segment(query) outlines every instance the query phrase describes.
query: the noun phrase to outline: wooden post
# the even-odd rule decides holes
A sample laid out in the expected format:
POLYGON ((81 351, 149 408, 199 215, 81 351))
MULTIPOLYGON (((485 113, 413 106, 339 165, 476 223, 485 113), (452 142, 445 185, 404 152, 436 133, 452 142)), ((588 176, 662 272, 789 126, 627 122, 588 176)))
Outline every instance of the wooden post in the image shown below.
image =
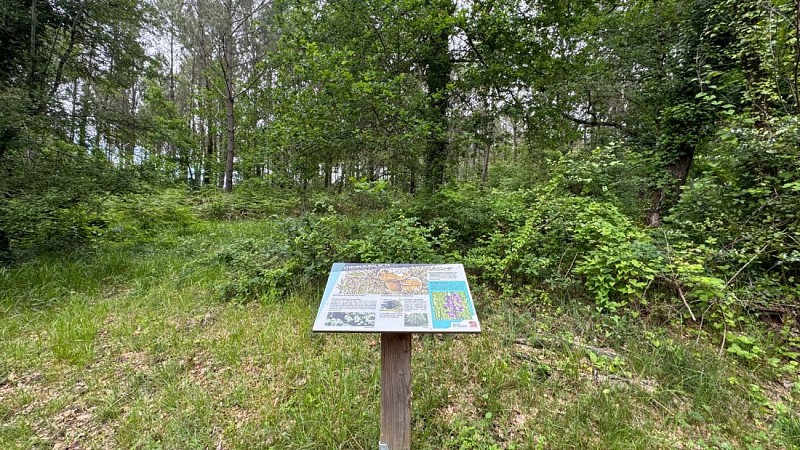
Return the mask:
POLYGON ((380 450, 411 450, 411 333, 381 333, 381 382, 380 429, 380 450))

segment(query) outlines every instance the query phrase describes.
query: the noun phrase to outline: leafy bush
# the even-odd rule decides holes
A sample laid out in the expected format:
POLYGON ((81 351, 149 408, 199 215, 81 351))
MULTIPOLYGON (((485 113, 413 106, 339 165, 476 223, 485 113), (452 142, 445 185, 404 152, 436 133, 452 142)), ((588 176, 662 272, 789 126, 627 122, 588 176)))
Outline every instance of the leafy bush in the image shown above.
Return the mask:
POLYGON ((104 156, 89 154, 84 148, 46 136, 42 136, 0 156, 0 166, 4 167, 4 174, 0 179, 0 262, 17 258, 23 254, 34 254, 46 251, 70 249, 92 243, 105 230, 104 203, 110 196, 124 194, 140 190, 136 172, 132 170, 122 170, 110 163, 104 156))
POLYGON ((264 298, 271 301, 279 299, 295 282, 297 267, 289 255, 289 247, 284 243, 267 240, 244 239, 222 247, 207 259, 211 262, 219 263, 227 267, 233 274, 232 280, 222 287, 222 295, 224 299, 250 300, 260 298, 264 298))
POLYGON ((368 217, 356 219, 333 215, 320 216, 309 215, 302 218, 284 221, 287 236, 272 236, 257 240, 249 239, 235 242, 220 249, 209 258, 210 262, 223 264, 230 269, 233 275, 232 281, 224 287, 224 297, 228 299, 253 300, 258 298, 273 301, 283 297, 293 287, 323 282, 333 262, 382 262, 387 263, 412 262, 427 263, 444 261, 437 251, 446 240, 446 233, 440 230, 436 237, 432 236, 435 228, 419 226, 415 219, 403 217, 392 218, 368 217))
POLYGON ((427 263, 442 262, 443 258, 436 250, 448 247, 449 237, 445 226, 430 225, 426 226, 420 225, 415 218, 401 217, 378 220, 365 226, 363 232, 363 237, 350 240, 342 250, 341 256, 345 259, 352 262, 379 263, 427 263))
POLYGON ((522 190, 508 192, 495 189, 480 189, 477 185, 464 183, 457 188, 446 188, 433 195, 421 196, 404 208, 402 214, 419 218, 422 223, 434 224, 441 223, 449 230, 454 246, 453 250, 465 251, 474 246, 479 239, 486 237, 495 230, 512 228, 524 222, 526 209, 536 196, 532 191, 522 190))
MULTIPOLYGON (((684 295, 689 304, 695 304, 708 323, 721 330, 735 329, 748 321, 751 312, 759 310, 759 305, 791 311, 800 307, 800 291, 797 281, 800 277, 800 217, 797 210, 800 203, 800 120, 796 117, 770 119, 763 127, 755 127, 746 119, 740 118, 718 132, 718 139, 709 151, 696 157, 695 180, 685 188, 680 200, 665 221, 664 242, 659 244, 668 256, 664 272, 680 295, 684 295)), ((735 341, 729 348, 731 354, 739 357, 756 354, 735 341)))
POLYGON ((92 202, 88 199, 70 204, 63 204, 57 195, 46 195, 28 195, 16 197, 6 201, 0 218, 0 226, 13 241, 17 253, 28 251, 51 251, 68 249, 87 244, 104 233, 106 221, 96 201, 92 202))
POLYGON ((585 249, 583 254, 576 259, 575 272, 584 276, 587 289, 593 294, 596 304, 600 309, 612 311, 642 297, 647 286, 652 281, 660 267, 659 253, 647 235, 611 205, 595 202, 591 202, 575 216, 574 238, 579 248, 585 249))
MULTIPOLYGON (((800 203, 800 119, 795 116, 771 120, 765 127, 756 128, 738 122, 720 131, 718 144, 712 153, 698 157, 697 168, 699 179, 685 189, 680 201, 671 212, 667 224, 669 228, 683 232, 692 242, 701 243, 713 239, 717 253, 707 261, 711 270, 729 277, 742 268, 737 280, 742 287, 758 283, 765 277, 775 277, 784 285, 795 284, 800 275, 800 219, 797 208, 800 203)), ((796 302, 798 298, 795 292, 791 300, 796 302)))
POLYGON ((479 272, 484 279, 500 283, 503 287, 513 289, 525 284, 541 284, 547 287, 568 285, 571 273, 583 275, 583 282, 599 308, 612 311, 641 295, 657 271, 658 254, 649 237, 611 204, 576 197, 556 198, 542 197, 528 212, 526 223, 508 232, 497 231, 484 241, 484 245, 472 249, 469 254, 468 265, 479 272))

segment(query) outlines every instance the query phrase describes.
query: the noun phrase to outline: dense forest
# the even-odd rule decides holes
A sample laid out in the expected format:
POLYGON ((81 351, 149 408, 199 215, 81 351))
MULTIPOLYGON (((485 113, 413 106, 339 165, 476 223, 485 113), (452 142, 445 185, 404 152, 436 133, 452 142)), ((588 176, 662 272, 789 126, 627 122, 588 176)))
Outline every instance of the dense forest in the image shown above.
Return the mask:
MULTIPOLYGON (((467 348, 530 368, 534 381, 554 391, 561 358, 612 378, 654 378, 677 397, 654 396, 652 417, 664 415, 678 431, 656 440, 639 417, 579 417, 585 396, 569 401, 566 414, 545 420, 568 432, 499 425, 516 422, 524 407, 507 408, 497 391, 516 387, 521 375, 499 371, 496 391, 474 392, 478 412, 441 423, 431 411, 453 409, 432 393, 423 393, 415 438, 441 448, 505 448, 622 447, 643 448, 787 448, 800 444, 800 88, 800 2, 793 0, 338 0, 0 0, 0 314, 0 339, 18 343, 0 354, 0 410, 0 443, 24 447, 88 439, 88 435, 52 435, 20 420, 25 401, 13 398, 20 374, 38 372, 23 347, 45 322, 68 334, 46 354, 79 372, 101 358, 103 327, 79 311, 112 315, 107 298, 147 299, 160 276, 147 260, 162 261, 175 290, 204 285, 194 296, 210 313, 187 319, 199 335, 229 307, 260 308, 236 319, 245 323, 256 314, 309 314, 332 262, 462 262, 484 303, 477 308, 503 336, 467 348), (599 439, 570 434, 587 425, 599 430, 632 429, 631 434, 599 439), (555 360, 518 354, 523 351, 557 348, 555 360), (591 349, 631 346, 629 359, 591 349), (89 337, 69 334, 58 323, 90 327, 89 337), (687 375, 677 380, 671 373, 702 373, 702 383, 687 375), (728 393, 723 401, 710 395, 716 388, 728 393), (573 337, 591 342, 575 350, 573 337), (646 340, 650 353, 633 349, 646 340), (739 417, 726 423, 725 410, 739 417)), ((371 421, 328 425, 326 415, 307 415, 312 432, 292 428, 313 405, 283 402, 292 425, 253 423, 253 434, 224 428, 192 441, 171 428, 143 439, 131 417, 137 403, 116 398, 110 420, 129 420, 92 446, 152 448, 188 443, 196 448, 251 448, 257 440, 269 448, 360 448, 371 445, 371 421), (259 426, 284 430, 265 439, 259 426), (329 427, 351 431, 337 436, 329 427)), ((590 402, 634 402, 633 410, 652 407, 602 391, 590 402)), ((335 342, 358 359, 357 341, 335 342)))

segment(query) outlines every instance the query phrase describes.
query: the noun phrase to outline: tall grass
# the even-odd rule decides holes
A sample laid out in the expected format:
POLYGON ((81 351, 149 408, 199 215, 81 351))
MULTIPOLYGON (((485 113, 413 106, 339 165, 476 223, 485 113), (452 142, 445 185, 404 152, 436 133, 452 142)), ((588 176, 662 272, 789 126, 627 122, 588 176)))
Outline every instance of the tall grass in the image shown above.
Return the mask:
MULTIPOLYGON (((228 302, 220 292, 234 274, 206 256, 220 247, 243 239, 281 240, 284 230, 274 222, 244 221, 232 223, 203 222, 190 232, 167 230, 145 244, 118 244, 90 255, 43 258, 0 273, 0 448, 46 448, 73 444, 88 448, 362 449, 376 447, 379 431, 379 340, 377 335, 313 335, 310 329, 320 294, 316 286, 299 286, 277 302, 228 302)), ((566 298, 542 302, 500 296, 475 285, 474 294, 485 332, 478 336, 418 336, 413 339, 413 443, 418 449, 655 448, 791 448, 798 443, 798 392, 773 390, 775 384, 678 327, 649 325, 639 320, 599 314, 589 307, 566 298)))

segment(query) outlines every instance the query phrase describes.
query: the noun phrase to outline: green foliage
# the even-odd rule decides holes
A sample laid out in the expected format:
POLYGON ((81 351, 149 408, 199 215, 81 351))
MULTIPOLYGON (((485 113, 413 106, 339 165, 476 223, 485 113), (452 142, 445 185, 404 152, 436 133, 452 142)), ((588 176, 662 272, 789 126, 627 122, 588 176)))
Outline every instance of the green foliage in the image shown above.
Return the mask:
POLYGON ((614 311, 618 308, 643 297, 645 289, 653 279, 659 267, 659 256, 656 248, 645 233, 638 228, 615 208, 606 204, 590 203, 577 214, 574 227, 571 231, 578 246, 585 249, 583 254, 578 257, 575 264, 575 272, 585 276, 585 285, 594 296, 596 305, 603 310, 614 311))
POLYGON ((729 345, 726 352, 749 361, 761 358, 764 353, 764 351, 757 345, 755 340, 747 336, 739 335, 729 336, 729 345))
MULTIPOLYGON (((708 255, 706 269, 718 274, 727 273, 729 277, 741 269, 735 280, 747 298, 755 300, 754 292, 748 285, 774 286, 767 291, 777 290, 784 291, 778 296, 795 303, 800 296, 796 291, 789 287, 799 274, 800 246, 796 237, 800 231, 800 218, 795 205, 800 204, 800 192, 793 187, 800 178, 800 145, 800 122, 794 117, 772 120, 768 128, 749 128, 743 125, 733 125, 720 131, 721 141, 716 153, 698 159, 698 171, 703 177, 686 189, 679 204, 673 209, 669 222, 670 228, 680 230, 693 242, 710 241, 716 250, 708 255), (780 288, 779 284, 786 284, 789 290, 780 288)), ((777 297, 768 293, 767 297, 777 297)))
POLYGON ((225 194, 215 189, 204 189, 197 195, 192 196, 193 207, 199 216, 208 219, 225 220, 267 218, 276 215, 291 215, 300 209, 300 201, 289 193, 263 186, 256 180, 249 180, 238 187, 236 195, 225 194))
POLYGON ((9 0, 2 3, 0 42, 3 66, 0 73, 0 232, 0 262, 43 251, 78 247, 91 240, 96 231, 100 205, 108 195, 132 191, 132 183, 140 174, 132 165, 134 141, 129 123, 132 108, 122 108, 111 102, 121 90, 132 88, 146 58, 138 37, 150 7, 136 1, 76 3, 22 2, 9 0), (93 148, 88 144, 87 130, 90 126, 97 137, 93 148), (21 45, 17 33, 23 28, 30 40, 21 45), (105 135, 105 148, 100 148, 100 135, 105 135), (131 164, 122 171, 123 159, 131 164), (93 88, 96 95, 92 101, 89 97, 93 88), (88 34, 77 30, 94 30, 88 34), (77 55, 93 55, 88 59, 77 55))
POLYGON ((373 210, 387 207, 390 203, 393 193, 388 192, 388 182, 384 180, 369 181, 366 177, 357 178, 351 176, 349 180, 352 186, 353 196, 352 205, 362 210, 365 209, 373 210))
POLYGON ((126 193, 140 189, 135 174, 117 169, 104 158, 90 155, 85 150, 75 145, 56 141, 41 143, 40 147, 30 149, 30 164, 16 166, 20 161, 0 159, 0 166, 4 161, 11 175, 0 181, 0 191, 5 192, 0 199, 0 229, 11 242, 10 250, 19 256, 43 251, 77 248, 91 242, 105 231, 106 220, 102 213, 106 200, 113 195, 126 193))
POLYGON ((166 175, 171 174, 178 180, 184 180, 193 159, 198 157, 192 153, 197 149, 197 136, 192 134, 190 128, 179 112, 175 103, 169 100, 164 88, 151 80, 147 80, 144 96, 145 105, 139 117, 143 124, 144 132, 138 138, 142 146, 154 151, 154 155, 148 159, 147 164, 156 167, 166 175))
POLYGON ((418 225, 415 219, 401 216, 396 218, 369 217, 359 220, 333 215, 317 216, 311 215, 303 218, 286 220, 281 223, 287 235, 275 235, 237 240, 222 246, 209 257, 209 262, 222 264, 233 272, 233 281, 224 287, 223 297, 230 299, 234 298, 246 301, 257 299, 272 301, 285 298, 293 288, 323 282, 334 262, 363 262, 428 263, 445 261, 438 252, 447 242, 447 234, 433 226, 424 227, 418 225))
POLYGON ((297 266, 288 257, 288 248, 265 239, 244 239, 229 244, 217 249, 209 259, 209 262, 221 264, 233 273, 232 280, 223 286, 221 294, 225 300, 235 299, 245 301, 256 299, 262 299, 270 302, 285 299, 288 289, 302 280, 295 279, 297 266))
POLYGON ((498 189, 481 189, 475 184, 462 183, 456 188, 444 188, 432 195, 421 195, 408 205, 403 205, 404 213, 420 218, 423 223, 437 224, 446 229, 453 241, 454 249, 463 252, 475 246, 479 239, 484 238, 496 229, 505 230, 521 224, 525 219, 524 213, 528 204, 535 200, 535 193, 526 190, 506 191, 498 189))
POLYGON ((365 237, 352 240, 346 244, 342 251, 343 256, 352 258, 350 262, 378 263, 426 263, 443 262, 443 257, 436 251, 448 247, 449 238, 447 228, 435 225, 421 226, 415 218, 400 216, 400 217, 374 221, 365 227, 363 231, 365 237))
POLYGON ((653 155, 646 152, 636 151, 620 142, 612 142, 607 145, 588 151, 574 150, 562 155, 558 155, 556 160, 551 162, 553 171, 547 183, 555 192, 563 190, 573 194, 610 202, 630 216, 637 214, 645 207, 639 194, 650 185, 667 183, 665 179, 659 179, 659 171, 652 163, 653 155))
POLYGON ((459 422, 454 425, 455 433, 450 440, 451 444, 447 447, 456 450, 500 450, 502 447, 511 450, 518 448, 514 445, 501 447, 492 434, 490 429, 492 414, 488 412, 483 420, 478 421, 476 424, 468 424, 459 422))
POLYGON ((645 232, 640 230, 611 204, 574 197, 555 199, 541 196, 528 211, 525 223, 507 232, 499 231, 492 233, 485 241, 485 245, 472 248, 467 261, 470 266, 478 270, 487 281, 500 283, 503 287, 512 289, 525 284, 537 283, 546 288, 569 286, 576 281, 568 278, 573 272, 583 276, 583 281, 598 308, 611 311, 642 297, 646 286, 654 277, 658 268, 658 252, 645 232))
POLYGON ((107 222, 105 232, 107 237, 112 240, 122 240, 137 241, 151 237, 167 229, 172 229, 184 233, 191 229, 193 225, 197 224, 197 220, 187 202, 185 194, 182 190, 166 190, 156 195, 128 195, 109 200, 106 208, 104 217, 107 222))

